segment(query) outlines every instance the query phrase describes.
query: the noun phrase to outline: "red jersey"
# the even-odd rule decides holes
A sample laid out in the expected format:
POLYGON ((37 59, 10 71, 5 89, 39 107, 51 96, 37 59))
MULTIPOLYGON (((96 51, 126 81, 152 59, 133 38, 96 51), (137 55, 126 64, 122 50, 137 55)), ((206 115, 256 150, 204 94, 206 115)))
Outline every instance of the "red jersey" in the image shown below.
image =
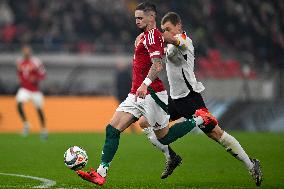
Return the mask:
MULTIPOLYGON (((136 41, 135 45, 135 49, 132 67, 132 87, 130 93, 135 94, 137 90, 147 76, 152 64, 151 58, 162 58, 164 55, 164 41, 161 33, 158 29, 154 28, 139 35, 136 41)), ((165 88, 162 82, 159 78, 156 78, 152 83, 150 86, 157 92, 163 91, 166 89, 165 88)))
POLYGON ((21 87, 22 87, 31 91, 36 91, 40 90, 38 88, 39 83, 45 76, 45 69, 43 65, 39 59, 32 57, 34 58, 25 59, 21 59, 17 61, 17 68, 18 76, 20 83, 21 87))

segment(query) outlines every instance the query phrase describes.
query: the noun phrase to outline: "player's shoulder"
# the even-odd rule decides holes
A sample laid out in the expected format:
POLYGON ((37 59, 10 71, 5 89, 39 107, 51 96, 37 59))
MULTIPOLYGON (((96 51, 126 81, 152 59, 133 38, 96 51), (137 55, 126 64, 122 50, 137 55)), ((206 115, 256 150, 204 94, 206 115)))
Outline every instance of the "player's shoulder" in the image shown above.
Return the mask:
POLYGON ((146 37, 153 37, 151 36, 155 37, 159 37, 163 35, 162 34, 159 30, 160 29, 154 28, 146 32, 144 32, 144 33, 146 37))
POLYGON ((145 41, 143 42, 146 43, 148 45, 159 45, 164 42, 164 40, 162 34, 157 28, 154 28, 146 32, 144 32, 145 36, 144 34, 145 41))

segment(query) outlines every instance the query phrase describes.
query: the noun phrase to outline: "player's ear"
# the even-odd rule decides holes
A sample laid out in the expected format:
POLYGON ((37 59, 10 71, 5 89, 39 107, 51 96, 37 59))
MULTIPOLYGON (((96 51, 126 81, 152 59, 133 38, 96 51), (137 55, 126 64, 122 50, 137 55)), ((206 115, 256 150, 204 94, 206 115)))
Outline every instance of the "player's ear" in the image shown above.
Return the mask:
POLYGON ((178 22, 176 26, 178 27, 178 29, 182 29, 182 23, 180 21, 179 24, 178 22))
POLYGON ((148 16, 151 21, 155 20, 156 16, 156 14, 154 12, 150 11, 149 10, 148 16))

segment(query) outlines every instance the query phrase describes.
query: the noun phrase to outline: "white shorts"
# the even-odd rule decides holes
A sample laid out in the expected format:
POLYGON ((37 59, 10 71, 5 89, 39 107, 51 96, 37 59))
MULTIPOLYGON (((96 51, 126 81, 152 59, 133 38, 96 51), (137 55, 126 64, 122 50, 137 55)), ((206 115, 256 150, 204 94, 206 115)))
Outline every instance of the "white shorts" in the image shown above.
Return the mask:
POLYGON ((16 101, 19 102, 28 102, 26 101, 32 100, 33 104, 37 107, 41 108, 43 105, 43 94, 39 91, 31 91, 27 89, 23 88, 20 88, 17 93, 16 96, 16 101))
MULTIPOLYGON (((159 130, 169 125, 169 116, 154 100, 151 96, 150 94, 146 95, 145 99, 138 98, 136 103, 135 100, 135 95, 133 94, 128 94, 128 96, 119 106, 116 110, 117 111, 126 112, 131 114, 137 118, 140 118, 141 116, 145 116, 151 126, 152 126, 153 130, 159 130)), ((159 98, 161 100, 166 104, 168 104, 168 96, 166 91, 161 91, 163 92, 157 92, 156 94, 159 98)))

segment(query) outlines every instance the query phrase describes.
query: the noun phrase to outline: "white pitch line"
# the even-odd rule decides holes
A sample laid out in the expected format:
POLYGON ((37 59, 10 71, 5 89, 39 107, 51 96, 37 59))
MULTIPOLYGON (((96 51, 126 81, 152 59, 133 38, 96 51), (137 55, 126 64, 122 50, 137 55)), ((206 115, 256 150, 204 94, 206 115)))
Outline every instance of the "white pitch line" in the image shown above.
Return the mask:
POLYGON ((6 173, 0 173, 0 175, 13 176, 18 177, 27 178, 40 181, 43 182, 42 185, 35 186, 32 188, 48 188, 53 186, 57 184, 56 183, 55 181, 43 178, 36 177, 27 175, 14 174, 6 173))

